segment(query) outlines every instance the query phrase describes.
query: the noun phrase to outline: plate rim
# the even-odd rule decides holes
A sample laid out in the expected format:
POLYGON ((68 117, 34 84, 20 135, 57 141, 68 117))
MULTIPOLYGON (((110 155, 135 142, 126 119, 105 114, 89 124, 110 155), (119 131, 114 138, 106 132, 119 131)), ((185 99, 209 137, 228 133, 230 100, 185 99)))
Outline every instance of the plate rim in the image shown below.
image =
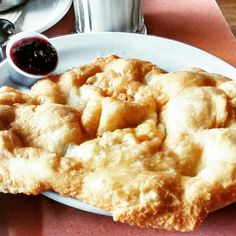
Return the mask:
POLYGON ((52 37, 49 39, 54 43, 58 43, 58 41, 61 41, 76 37, 86 38, 87 37, 97 37, 95 36, 102 37, 115 37, 113 38, 122 37, 135 38, 139 38, 159 41, 166 42, 172 46, 175 45, 185 48, 193 50, 196 53, 205 54, 203 55, 207 56, 207 60, 213 60, 218 63, 223 64, 221 65, 228 67, 235 74, 235 78, 230 78, 232 79, 236 79, 236 67, 225 60, 217 56, 212 53, 193 45, 184 42, 169 38, 165 37, 147 34, 128 33, 126 32, 92 32, 88 33, 75 33, 63 35, 52 37))

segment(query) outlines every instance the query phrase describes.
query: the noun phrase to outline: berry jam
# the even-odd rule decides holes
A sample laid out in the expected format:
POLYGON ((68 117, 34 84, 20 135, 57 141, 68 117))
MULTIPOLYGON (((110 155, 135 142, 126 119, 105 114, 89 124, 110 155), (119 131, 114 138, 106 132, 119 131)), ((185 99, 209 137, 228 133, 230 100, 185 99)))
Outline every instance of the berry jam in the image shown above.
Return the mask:
POLYGON ((22 70, 30 74, 37 75, 44 75, 48 74, 54 70, 57 64, 58 60, 58 58, 56 50, 48 41, 42 38, 36 37, 30 37, 32 38, 28 38, 22 39, 13 44, 10 51, 10 56, 15 65, 21 69, 22 70))

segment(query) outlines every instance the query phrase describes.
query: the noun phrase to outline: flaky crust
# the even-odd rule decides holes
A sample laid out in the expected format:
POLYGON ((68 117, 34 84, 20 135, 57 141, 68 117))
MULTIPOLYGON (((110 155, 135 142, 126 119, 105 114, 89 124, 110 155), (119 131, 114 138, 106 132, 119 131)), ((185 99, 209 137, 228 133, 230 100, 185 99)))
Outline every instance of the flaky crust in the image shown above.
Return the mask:
POLYGON ((66 196, 74 197, 101 209, 111 211, 115 220, 134 225, 170 230, 191 231, 200 225, 209 212, 236 201, 236 82, 222 76, 208 73, 200 69, 192 68, 177 72, 168 73, 149 62, 136 59, 127 59, 113 55, 99 58, 94 63, 74 68, 60 75, 54 75, 40 81, 32 87, 31 92, 27 95, 8 87, 1 87, 0 92, 0 188, 1 192, 36 194, 46 191, 54 191, 66 196))

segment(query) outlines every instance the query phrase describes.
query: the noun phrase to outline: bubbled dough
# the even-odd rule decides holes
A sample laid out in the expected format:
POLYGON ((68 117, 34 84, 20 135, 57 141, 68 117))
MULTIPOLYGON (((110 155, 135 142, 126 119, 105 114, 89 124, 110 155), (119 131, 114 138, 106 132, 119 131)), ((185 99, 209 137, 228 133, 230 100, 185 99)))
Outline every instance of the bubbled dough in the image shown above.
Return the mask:
POLYGON ((60 75, 48 77, 34 85, 30 94, 26 95, 7 87, 0 89, 0 137, 1 153, 0 174, 0 189, 4 192, 35 194, 45 191, 53 190, 67 196, 71 196, 105 210, 112 211, 114 219, 128 224, 172 230, 189 231, 198 227, 209 212, 236 200, 236 134, 235 130, 236 82, 222 76, 208 73, 198 68, 191 68, 181 71, 167 73, 149 62, 136 59, 127 59, 112 55, 100 58, 93 63, 74 68, 60 75))

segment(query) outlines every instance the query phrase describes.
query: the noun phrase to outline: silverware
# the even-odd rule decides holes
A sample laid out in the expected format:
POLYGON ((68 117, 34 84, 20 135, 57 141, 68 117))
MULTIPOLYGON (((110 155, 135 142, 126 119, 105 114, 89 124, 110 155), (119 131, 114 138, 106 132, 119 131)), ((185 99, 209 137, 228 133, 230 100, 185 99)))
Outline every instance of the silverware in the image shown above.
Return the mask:
POLYGON ((8 11, 9 10, 17 7, 26 3, 27 0, 1 0, 0 3, 0 12, 8 11))
MULTIPOLYGON (((10 37, 11 36, 15 33, 15 28, 14 24, 19 18, 22 13, 24 6, 22 5, 18 7, 11 10, 13 11, 11 11, 1 12, 1 9, 0 12, 0 62, 4 60, 6 56, 5 54, 6 44, 6 43, 10 37)), ((11 8, 17 5, 13 5, 13 2, 18 5, 26 2, 25 0, 23 1, 9 1, 8 5, 6 6, 3 2, 5 1, 1 1, 0 5, 0 9, 4 8, 5 10, 7 6, 10 7, 11 8)))
POLYGON ((10 36, 15 32, 15 28, 14 24, 10 21, 6 19, 0 19, 0 45, 4 44, 4 43, 8 38, 10 36))
POLYGON ((14 24, 6 19, 0 19, 0 62, 5 59, 6 55, 5 54, 5 44, 8 40, 10 36, 14 34, 15 30, 14 24))
POLYGON ((3 12, 0 11, 0 19, 8 19, 6 20, 13 22, 11 23, 16 23, 16 22, 19 18, 22 13, 24 6, 20 6, 16 8, 9 11, 3 12))

